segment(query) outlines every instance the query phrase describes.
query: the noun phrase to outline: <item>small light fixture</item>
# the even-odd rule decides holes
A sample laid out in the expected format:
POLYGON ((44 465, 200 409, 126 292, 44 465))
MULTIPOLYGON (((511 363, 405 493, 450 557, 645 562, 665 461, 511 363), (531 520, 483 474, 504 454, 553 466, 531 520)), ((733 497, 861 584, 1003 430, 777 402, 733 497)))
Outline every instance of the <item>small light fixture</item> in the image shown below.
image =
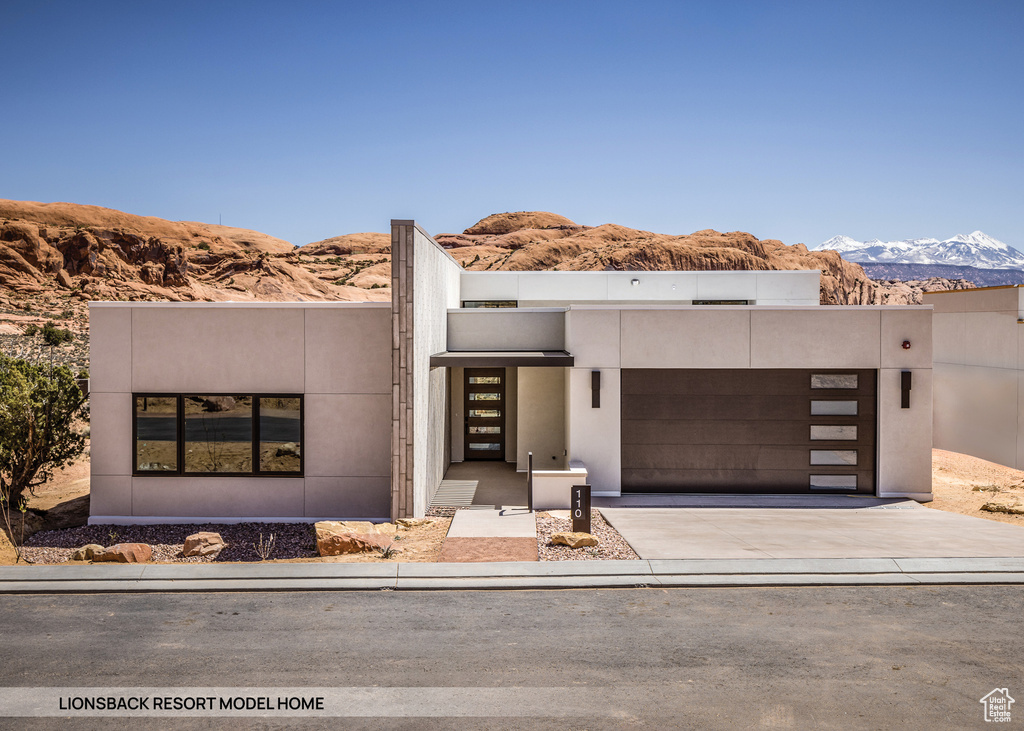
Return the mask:
POLYGON ((911 347, 911 342, 908 340, 904 340, 902 343, 902 348, 905 350, 909 350, 911 347))
POLYGON ((630 281, 632 286, 637 286, 640 284, 640 280, 638 278, 634 278, 630 281))

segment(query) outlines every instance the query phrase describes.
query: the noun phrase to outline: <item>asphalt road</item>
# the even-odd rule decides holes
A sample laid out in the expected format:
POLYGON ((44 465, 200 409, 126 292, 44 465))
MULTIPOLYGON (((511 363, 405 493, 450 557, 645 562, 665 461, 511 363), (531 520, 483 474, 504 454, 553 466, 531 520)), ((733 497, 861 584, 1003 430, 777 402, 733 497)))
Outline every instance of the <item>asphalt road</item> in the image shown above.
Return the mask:
POLYGON ((1022 700, 1011 725, 1024 723, 1024 637, 1019 629, 1024 587, 891 587, 664 589, 488 592, 225 593, 221 594, 0 596, 0 625, 3 635, 0 693, 11 686, 364 688, 368 697, 387 691, 423 710, 425 717, 327 718, 36 718, 0 719, 3 728, 34 729, 294 728, 515 729, 720 728, 951 729, 986 728, 980 698, 999 686, 1022 700), (459 717, 493 707, 504 709, 505 717, 459 717))

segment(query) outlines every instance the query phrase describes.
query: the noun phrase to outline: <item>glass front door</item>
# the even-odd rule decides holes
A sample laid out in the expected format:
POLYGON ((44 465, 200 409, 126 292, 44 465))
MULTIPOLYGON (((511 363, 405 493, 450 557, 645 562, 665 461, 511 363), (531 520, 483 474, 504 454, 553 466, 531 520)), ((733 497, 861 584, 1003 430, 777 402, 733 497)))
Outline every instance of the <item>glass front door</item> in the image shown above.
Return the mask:
POLYGON ((505 368, 466 368, 464 389, 465 397, 465 460, 504 460, 505 444, 504 430, 505 418, 505 368))

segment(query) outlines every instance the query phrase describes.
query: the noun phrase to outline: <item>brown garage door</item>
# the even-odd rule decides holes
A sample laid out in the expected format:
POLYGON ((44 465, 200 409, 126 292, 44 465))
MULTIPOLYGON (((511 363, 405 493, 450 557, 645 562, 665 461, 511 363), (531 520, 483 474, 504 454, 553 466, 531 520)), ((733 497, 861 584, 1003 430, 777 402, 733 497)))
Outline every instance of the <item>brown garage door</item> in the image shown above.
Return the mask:
POLYGON ((734 493, 874 493, 876 450, 876 370, 816 370, 622 369, 621 378, 622 492, 734 493))

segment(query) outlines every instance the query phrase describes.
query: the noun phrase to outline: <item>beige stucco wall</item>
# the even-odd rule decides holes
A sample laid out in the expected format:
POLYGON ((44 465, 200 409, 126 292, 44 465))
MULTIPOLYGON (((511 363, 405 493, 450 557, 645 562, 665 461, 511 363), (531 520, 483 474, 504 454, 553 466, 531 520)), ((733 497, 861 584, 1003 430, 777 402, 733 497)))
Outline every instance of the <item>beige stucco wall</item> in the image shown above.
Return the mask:
POLYGON ((490 309, 482 308, 450 310, 447 315, 447 350, 452 352, 467 351, 547 351, 564 349, 564 308, 490 309))
POLYGON ((509 367, 505 369, 506 387, 505 460, 507 462, 517 462, 518 429, 518 368, 509 367))
POLYGON ((535 469, 563 469, 566 463, 565 453, 565 394, 566 368, 523 367, 517 370, 517 470, 527 470, 528 453, 533 452, 535 469))
POLYGON ((389 515, 391 397, 390 378, 390 307, 383 303, 93 303, 90 308, 92 474, 91 511, 94 521, 165 521, 169 519, 233 519, 257 517, 272 519, 361 518, 383 519, 389 515), (228 393, 295 393, 304 395, 304 478, 133 476, 132 392, 179 394, 228 393))
POLYGON ((587 468, 593 495, 618 495, 621 490, 621 419, 620 370, 616 368, 587 368, 575 367, 568 370, 567 447, 572 459, 582 462, 587 468), (599 370, 601 374, 600 395, 600 408, 592 408, 592 370, 599 370))
POLYGON ((1016 468, 1024 467, 1024 390, 1024 327, 1020 322, 1022 289, 1016 286, 987 289, 925 294, 924 301, 934 306, 934 447, 964 453, 1016 468))

